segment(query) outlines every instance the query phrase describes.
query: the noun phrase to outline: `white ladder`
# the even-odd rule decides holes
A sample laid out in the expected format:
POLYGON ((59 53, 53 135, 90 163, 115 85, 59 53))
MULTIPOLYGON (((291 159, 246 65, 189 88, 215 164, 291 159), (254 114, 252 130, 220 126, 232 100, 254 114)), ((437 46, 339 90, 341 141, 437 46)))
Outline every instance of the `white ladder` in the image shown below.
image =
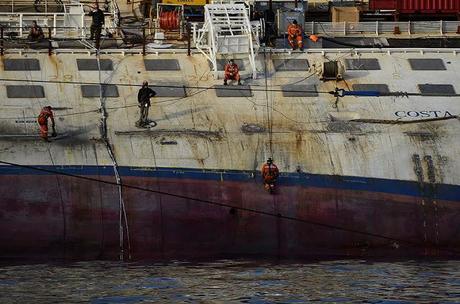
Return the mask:
POLYGON ((199 29, 196 35, 195 44, 198 50, 204 54, 211 63, 216 79, 217 77, 217 55, 247 55, 252 71, 253 78, 256 78, 257 74, 255 64, 255 56, 259 47, 258 35, 253 35, 253 29, 249 19, 248 10, 244 4, 209 4, 205 6, 205 21, 203 27, 199 29))

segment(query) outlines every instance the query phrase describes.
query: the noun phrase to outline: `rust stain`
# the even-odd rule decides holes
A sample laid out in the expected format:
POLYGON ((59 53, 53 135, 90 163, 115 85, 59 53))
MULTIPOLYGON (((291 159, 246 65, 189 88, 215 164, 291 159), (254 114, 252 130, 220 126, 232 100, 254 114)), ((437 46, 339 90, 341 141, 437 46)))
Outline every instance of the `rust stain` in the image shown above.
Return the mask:
POLYGON ((57 77, 59 77, 59 73, 61 69, 60 67, 60 63, 57 57, 55 56, 48 56, 50 62, 54 68, 54 72, 55 72, 57 77))
POLYGON ((302 147, 303 143, 302 133, 300 132, 296 132, 295 136, 296 138, 296 144, 295 142, 296 150, 297 154, 300 155, 302 151, 302 147))

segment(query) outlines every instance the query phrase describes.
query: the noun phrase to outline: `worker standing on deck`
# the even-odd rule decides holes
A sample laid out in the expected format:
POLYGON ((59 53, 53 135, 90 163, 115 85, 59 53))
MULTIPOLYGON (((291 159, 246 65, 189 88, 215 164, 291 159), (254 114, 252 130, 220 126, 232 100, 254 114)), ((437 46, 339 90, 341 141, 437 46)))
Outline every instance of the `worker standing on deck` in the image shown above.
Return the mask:
POLYGON ((267 162, 264 164, 261 170, 262 177, 264 182, 264 186, 267 191, 270 191, 274 186, 279 175, 279 170, 275 164, 273 162, 272 158, 268 158, 267 162))
POLYGON ((148 83, 147 81, 144 81, 141 88, 138 93, 138 99, 140 111, 140 118, 137 124, 138 124, 139 127, 143 127, 147 125, 148 125, 149 121, 148 120, 148 114, 151 103, 150 102, 150 98, 154 97, 157 93, 155 91, 149 88, 148 83))
POLYGON ((51 106, 47 106, 43 108, 42 109, 38 117, 38 122, 40 129, 40 137, 44 140, 48 142, 49 142, 48 135, 48 119, 51 119, 53 133, 52 131, 52 137, 56 137, 55 122, 53 112, 51 106))
POLYGON ((239 86, 241 84, 238 64, 234 63, 233 59, 230 59, 224 68, 224 85, 225 85, 229 84, 226 82, 229 80, 237 80, 239 86))
POLYGON ((92 17, 92 23, 90 29, 90 40, 91 40, 95 39, 96 41, 97 46, 99 46, 99 43, 101 35, 102 27, 105 23, 105 19, 103 11, 99 8, 98 2, 96 2, 96 3, 93 7, 93 9, 88 15, 92 17))
POLYGON ((298 24, 296 20, 294 20, 292 24, 289 25, 287 30, 288 36, 288 41, 293 50, 296 50, 298 47, 302 52, 303 48, 303 35, 301 26, 299 25, 298 24))

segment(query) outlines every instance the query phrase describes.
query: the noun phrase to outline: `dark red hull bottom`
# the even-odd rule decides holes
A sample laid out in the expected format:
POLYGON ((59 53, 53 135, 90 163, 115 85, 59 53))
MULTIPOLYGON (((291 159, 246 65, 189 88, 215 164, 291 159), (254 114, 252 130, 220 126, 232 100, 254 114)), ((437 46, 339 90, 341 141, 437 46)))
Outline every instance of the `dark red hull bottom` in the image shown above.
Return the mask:
MULTIPOLYGON (((268 194, 259 181, 231 181, 127 176, 122 179, 125 184, 228 204, 236 209, 212 205, 197 201, 128 188, 123 190, 129 234, 124 227, 123 247, 125 258, 130 254, 133 259, 185 259, 245 256, 292 258, 329 257, 333 256, 362 257, 451 256, 460 248, 460 201, 426 199, 426 197, 300 185, 279 185, 275 195, 268 194), (238 208, 254 209, 262 212, 243 211, 238 208)), ((96 259, 118 259, 120 253, 119 220, 119 198, 116 186, 62 176, 60 175, 0 175, 0 254, 5 258, 96 259)), ((113 182, 113 177, 93 175, 91 177, 113 182)))

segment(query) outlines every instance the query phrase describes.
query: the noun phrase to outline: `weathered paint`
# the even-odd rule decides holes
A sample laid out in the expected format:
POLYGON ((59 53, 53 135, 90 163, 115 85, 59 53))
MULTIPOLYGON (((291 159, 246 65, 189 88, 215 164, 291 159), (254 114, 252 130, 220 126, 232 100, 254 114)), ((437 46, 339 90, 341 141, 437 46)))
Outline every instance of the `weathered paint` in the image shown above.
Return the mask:
MULTIPOLYGON (((120 97, 106 99, 108 137, 125 183, 267 211, 424 243, 422 247, 414 248, 352 233, 342 232, 241 211, 232 213, 228 210, 150 193, 126 189, 123 194, 126 205, 134 258, 215 256, 221 254, 283 256, 289 257, 333 254, 346 255, 421 255, 434 253, 449 254, 431 248, 457 249, 456 218, 460 180, 460 146, 451 143, 457 142, 460 129, 457 119, 412 123, 413 117, 395 117, 397 111, 460 113, 460 105, 455 98, 430 96, 392 97, 344 97, 337 101, 329 93, 311 97, 283 97, 279 86, 293 84, 317 85, 317 91, 325 92, 355 84, 387 83, 390 91, 416 92, 418 85, 432 82, 458 84, 460 63, 454 53, 390 53, 374 49, 374 53, 325 53, 329 59, 358 58, 378 58, 381 71, 345 71, 345 82, 322 82, 309 71, 278 72, 274 70, 272 59, 287 58, 308 59, 310 65, 324 61, 322 54, 267 54, 268 93, 263 76, 251 82, 253 97, 217 98, 214 90, 202 90, 193 87, 212 87, 222 82, 213 78, 204 57, 167 54, 145 56, 149 58, 178 59, 181 71, 146 71, 141 56, 102 55, 113 60, 114 71, 102 71, 103 82, 127 84, 118 86, 120 97), (158 124, 153 130, 141 130, 134 127, 138 116, 136 93, 144 78, 153 84, 169 81, 189 86, 187 98, 155 98, 150 115, 158 124), (256 173, 270 155, 282 171, 278 195, 271 196, 264 192, 256 173), (445 61, 446 71, 411 71, 408 58, 435 58, 445 61), (257 133, 244 131, 246 125, 262 126, 257 133), (395 120, 409 124, 384 124, 395 120)), ((115 181, 111 160, 100 135, 99 99, 83 98, 79 85, 65 83, 70 80, 98 83, 98 71, 76 71, 76 58, 87 58, 86 54, 59 54, 51 60, 46 55, 28 54, 40 59, 41 71, 2 72, 5 78, 22 79, 54 79, 63 83, 44 83, 46 99, 8 99, 4 87, 0 87, 0 160, 36 166, 115 181), (58 138, 50 144, 39 141, 34 119, 42 106, 47 104, 55 106, 58 138)), ((118 254, 118 193, 112 186, 40 174, 11 167, 0 167, 2 252, 6 257, 19 255, 91 258, 116 258, 118 254)), ((258 70, 264 70, 263 56, 258 56, 258 70)), ((244 79, 250 72, 242 71, 244 79)))
MULTIPOLYGON (((455 214, 460 210, 460 201, 434 199, 427 207, 425 194, 420 189, 416 196, 412 195, 348 189, 346 178, 338 178, 333 182, 322 176, 324 187, 310 186, 281 179, 276 196, 266 193, 258 179, 237 178, 221 181, 212 172, 204 179, 205 173, 195 173, 196 178, 190 178, 191 173, 179 179, 172 169, 164 170, 170 177, 149 177, 152 171, 133 168, 140 174, 123 176, 123 184, 218 202, 241 208, 247 208, 314 222, 381 235, 397 239, 393 241, 256 213, 215 206, 196 201, 129 188, 124 188, 123 197, 126 206, 132 259, 198 258, 222 256, 251 256, 298 258, 325 256, 451 256, 460 246, 455 214), (407 240, 417 245, 403 243, 407 240)), ((21 170, 21 174, 0 176, 0 231, 0 251, 3 257, 42 257, 87 259, 104 258, 115 259, 118 255, 118 194, 115 186, 63 176, 44 174, 31 174, 30 170, 21 170)), ((106 168, 92 168, 91 178, 113 181, 106 168)), ((379 182, 398 185, 398 181, 376 181, 370 186, 378 188, 379 182)), ((81 168, 66 168, 65 173, 82 173, 81 168)), ((458 195, 460 190, 456 187, 449 190, 458 195)), ((58 171, 64 168, 50 168, 58 171)))

